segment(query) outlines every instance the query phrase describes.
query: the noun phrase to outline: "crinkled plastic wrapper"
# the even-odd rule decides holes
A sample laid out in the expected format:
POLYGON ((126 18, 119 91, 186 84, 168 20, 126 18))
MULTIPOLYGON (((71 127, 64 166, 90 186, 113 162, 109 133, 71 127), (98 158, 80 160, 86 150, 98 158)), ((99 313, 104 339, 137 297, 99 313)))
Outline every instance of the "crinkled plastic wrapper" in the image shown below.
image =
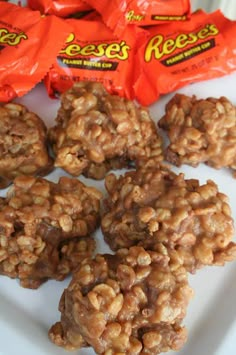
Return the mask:
POLYGON ((35 10, 39 10, 42 14, 51 14, 56 15, 62 17, 66 17, 71 15, 77 12, 82 12, 86 11, 91 10, 91 6, 86 3, 85 1, 79 0, 55 0, 57 1, 51 0, 28 0, 28 5, 31 9, 35 10))
POLYGON ((101 14, 106 25, 112 29, 117 35, 121 34, 126 26, 130 24, 133 24, 141 26, 146 26, 164 23, 169 23, 177 21, 186 21, 190 16, 190 0, 157 0, 151 1, 129 0, 86 0, 88 4, 97 10, 101 14))
POLYGON ((70 88, 74 82, 83 81, 96 81, 102 83, 109 92, 132 99, 133 95, 132 85, 133 81, 135 48, 138 38, 142 36, 143 31, 134 26, 130 26, 126 29, 121 37, 117 38, 109 28, 104 24, 98 15, 91 20, 79 20, 69 19, 65 21, 73 27, 73 31, 58 54, 57 58, 46 77, 45 82, 49 95, 53 97, 58 93, 61 93, 70 88))
POLYGON ((144 105, 149 105, 156 101, 161 94, 169 93, 189 84, 222 76, 230 73, 236 70, 236 21, 232 21, 224 17, 220 10, 210 14, 208 14, 201 10, 192 15, 191 20, 184 23, 157 26, 151 27, 147 30, 147 36, 138 49, 136 71, 136 80, 134 86, 135 95, 138 101, 144 105))
POLYGON ((0 7, 0 102, 6 102, 11 100, 17 96, 22 96, 28 92, 38 83, 44 78, 55 58, 58 52, 63 45, 70 32, 69 24, 55 16, 42 17, 38 11, 35 11, 8 3, 2 3, 0 7))

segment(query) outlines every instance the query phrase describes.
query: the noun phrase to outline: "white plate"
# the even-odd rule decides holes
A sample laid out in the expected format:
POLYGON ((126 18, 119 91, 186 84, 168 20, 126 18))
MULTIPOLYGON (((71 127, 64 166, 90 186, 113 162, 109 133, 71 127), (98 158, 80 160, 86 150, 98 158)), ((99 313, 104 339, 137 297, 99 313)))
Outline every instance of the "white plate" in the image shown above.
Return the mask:
MULTIPOLYGON (((177 354, 182 355, 232 355, 236 353, 236 346, 234 346, 234 338, 236 334, 236 311, 235 307, 236 291, 236 262, 228 264, 224 267, 208 267, 190 276, 190 282, 195 291, 195 298, 191 301, 185 323, 189 331, 188 341, 184 348, 177 354)), ((21 289, 17 280, 13 280, 0 276, 0 354, 9 355, 43 355, 47 354, 56 355, 68 354, 69 353, 55 346, 48 340, 47 333, 49 328, 54 322, 59 320, 60 315, 57 309, 59 300, 63 290, 67 286, 69 279, 63 282, 49 281, 36 290, 21 289)), ((203 183, 210 178, 218 184, 220 191, 225 193, 229 196, 233 215, 236 220, 236 180, 232 177, 231 172, 225 169, 220 171, 202 165, 197 168, 192 168, 185 166, 181 169, 185 174, 187 178, 197 178, 203 183)), ((188 86, 178 91, 189 95, 195 94, 199 97, 205 98, 209 96, 218 97, 224 95, 236 104, 235 90, 236 82, 236 73, 226 77, 188 86)), ((18 101, 26 105, 44 119, 48 126, 52 125, 59 105, 59 101, 49 99, 43 85, 38 85, 33 91, 18 101)), ((150 108, 153 118, 156 122, 164 112, 164 106, 173 94, 161 99, 150 108)), ((97 231, 96 236, 99 252, 106 252, 110 249, 103 242, 101 233, 97 231)), ((61 174, 68 175, 58 168, 47 177, 51 180, 56 182, 61 174)), ((104 191, 103 181, 99 182, 80 178, 87 183, 96 186, 104 191)), ((82 349, 70 354, 95 354, 91 349, 82 349)), ((3 197, 6 191, 1 191, 3 197)))

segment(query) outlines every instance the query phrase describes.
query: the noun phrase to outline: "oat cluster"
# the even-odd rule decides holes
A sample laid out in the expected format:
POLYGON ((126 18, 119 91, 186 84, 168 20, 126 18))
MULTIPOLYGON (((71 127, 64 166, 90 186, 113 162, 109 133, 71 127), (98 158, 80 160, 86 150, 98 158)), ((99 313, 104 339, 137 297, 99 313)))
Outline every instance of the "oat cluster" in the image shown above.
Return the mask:
POLYGON ((142 107, 138 107, 131 101, 115 95, 108 94, 100 83, 86 82, 80 82, 75 84, 72 88, 63 94, 61 98, 61 105, 56 120, 57 124, 50 130, 50 137, 55 155, 55 166, 60 167, 76 177, 81 174, 94 179, 103 179, 109 170, 128 167, 132 164, 141 164, 142 160, 155 157, 157 161, 163 161, 162 148, 162 140, 158 134, 154 121, 151 118, 147 109, 142 107))
POLYGON ((89 344, 97 354, 156 354, 170 350, 179 350, 182 346, 186 339, 186 329, 180 325, 182 320, 186 313, 186 308, 193 294, 192 290, 188 285, 186 269, 179 264, 176 268, 171 269, 169 265, 169 257, 160 253, 146 250, 141 247, 135 246, 128 249, 121 249, 114 255, 97 255, 93 260, 83 263, 79 270, 75 273, 70 284, 63 294, 61 299, 59 308, 63 316, 61 322, 56 323, 50 330, 49 335, 53 342, 70 350, 89 344))
POLYGON ((47 130, 43 121, 35 113, 31 112, 23 105, 12 103, 8 103, 0 106, 0 188, 6 188, 18 175, 46 175, 53 169, 53 161, 48 152, 47 143, 47 130))
POLYGON ((71 271, 75 269, 84 258, 91 256, 95 248, 95 241, 90 237, 98 225, 100 217, 99 213, 101 193, 94 188, 86 186, 76 179, 61 177, 58 183, 50 182, 44 179, 26 176, 19 176, 14 180, 14 184, 9 190, 6 198, 1 198, 0 211, 0 274, 6 275, 13 278, 19 278, 22 286, 30 288, 38 288, 40 284, 50 278, 62 281, 71 271))
POLYGON ((203 162, 217 169, 224 167, 231 168, 234 172, 236 169, 236 108, 227 98, 223 97, 218 99, 212 98, 202 99, 198 100, 195 96, 191 97, 179 94, 176 94, 167 105, 165 116, 159 122, 159 126, 167 131, 170 143, 165 152, 166 159, 170 162, 178 166, 184 164, 188 164, 196 167, 198 164, 203 162))
POLYGON ((236 246, 232 241, 234 234, 233 220, 227 196, 219 192, 216 184, 210 180, 201 186, 198 180, 194 179, 185 180, 183 174, 177 175, 166 168, 159 169, 146 168, 128 172, 117 178, 113 173, 107 176, 105 182, 108 195, 104 202, 104 212, 101 224, 102 230, 106 241, 113 250, 139 244, 149 249, 166 247, 173 260, 177 260, 191 272, 206 265, 222 265, 227 261, 235 259, 236 255, 236 246))

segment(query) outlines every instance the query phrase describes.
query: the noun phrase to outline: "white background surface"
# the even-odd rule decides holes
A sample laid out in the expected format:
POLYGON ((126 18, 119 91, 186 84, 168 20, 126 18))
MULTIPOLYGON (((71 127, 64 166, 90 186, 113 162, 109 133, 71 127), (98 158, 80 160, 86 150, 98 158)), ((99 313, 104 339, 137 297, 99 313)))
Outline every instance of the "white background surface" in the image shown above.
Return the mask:
POLYGON ((216 9, 220 8, 227 17, 231 19, 236 19, 236 1, 234 0, 191 0, 192 8, 193 11, 197 9, 198 8, 202 8, 209 12, 215 11, 216 9))
MULTIPOLYGON (((177 354, 182 355, 236 355, 236 349, 235 340, 236 336, 236 262, 228 264, 222 268, 216 267, 206 268, 190 276, 190 282, 195 291, 195 296, 190 304, 185 323, 189 330, 188 344, 177 354)), ((54 322, 59 320, 60 315, 57 308, 61 293, 68 283, 69 279, 62 282, 49 281, 37 290, 29 290, 21 288, 17 280, 13 280, 0 276, 0 355, 67 355, 67 352, 51 344, 47 337, 47 331, 54 322)), ((229 171, 225 170, 218 171, 202 165, 195 169, 185 166, 179 170, 184 172, 187 178, 197 178, 203 183, 208 179, 212 179, 218 184, 220 191, 225 193, 229 196, 233 216, 236 221, 236 182, 229 171)), ((188 94, 195 94, 199 97, 218 96, 225 95, 236 105, 236 98, 235 90, 236 82, 236 74, 225 77, 189 86, 179 91, 188 94)), ((49 99, 42 85, 40 85, 20 101, 41 116, 49 126, 52 125, 59 105, 58 101, 49 99)), ((211 10, 221 6, 226 15, 232 18, 236 18, 235 13, 236 2, 234 0, 228 1, 202 1, 192 0, 193 8, 201 7, 211 10)), ((164 105, 173 94, 160 100, 150 108, 154 120, 157 121, 162 115, 164 111, 164 105)), ((108 249, 103 242, 101 234, 97 232, 96 236, 99 252, 107 251, 108 249)), ((50 180, 57 181, 58 177, 66 174, 59 169, 48 176, 50 180)), ((83 355, 94 354, 92 350, 82 348, 80 351, 69 353, 83 355)), ((82 180, 103 190, 103 182, 98 182, 82 179, 82 180)), ((5 191, 0 194, 4 195, 5 191)))

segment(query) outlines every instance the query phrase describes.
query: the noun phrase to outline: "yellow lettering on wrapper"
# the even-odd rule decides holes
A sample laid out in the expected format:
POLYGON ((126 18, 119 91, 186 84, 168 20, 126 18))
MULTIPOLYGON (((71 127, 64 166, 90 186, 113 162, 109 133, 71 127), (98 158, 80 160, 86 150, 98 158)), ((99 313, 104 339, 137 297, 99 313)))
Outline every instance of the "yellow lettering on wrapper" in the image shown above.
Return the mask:
POLYGON ((128 13, 126 13, 125 17, 128 22, 135 21, 140 22, 138 21, 142 21, 145 17, 144 15, 140 14, 135 14, 134 10, 129 11, 128 13))
POLYGON ((60 54, 64 54, 70 57, 75 57, 79 55, 82 56, 89 56, 102 57, 104 56, 109 59, 127 60, 129 56, 129 52, 130 48, 125 41, 110 43, 89 44, 82 46, 75 42, 75 36, 72 32, 68 38, 65 46, 60 52, 60 54))
POLYGON ((0 28, 0 44, 12 46, 15 46, 19 44, 22 40, 26 40, 28 38, 26 34, 22 32, 21 33, 11 32, 5 28, 0 28))
POLYGON ((219 31, 217 27, 213 24, 208 24, 203 28, 196 33, 180 34, 175 38, 170 38, 166 40, 162 34, 158 34, 150 39, 146 47, 144 56, 145 62, 149 62, 153 59, 159 60, 164 56, 173 53, 175 50, 184 48, 188 46, 196 43, 201 40, 205 39, 209 37, 218 35, 219 31))

